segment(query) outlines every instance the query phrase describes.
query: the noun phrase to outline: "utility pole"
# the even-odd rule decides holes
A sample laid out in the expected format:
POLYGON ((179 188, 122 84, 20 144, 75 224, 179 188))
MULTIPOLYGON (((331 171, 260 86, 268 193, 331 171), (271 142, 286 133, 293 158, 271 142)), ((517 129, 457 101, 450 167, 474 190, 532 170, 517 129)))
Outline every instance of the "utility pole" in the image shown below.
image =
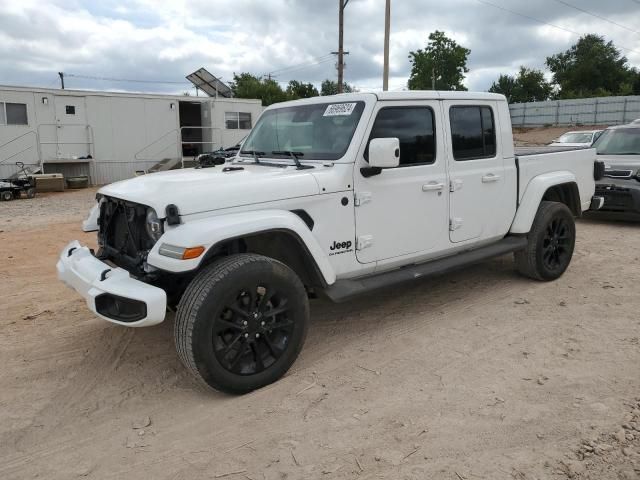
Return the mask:
POLYGON ((432 90, 435 91, 436 89, 436 81, 435 64, 432 68, 432 90))
POLYGON ((58 72, 59 78, 60 76, 61 84, 61 89, 65 89, 64 78, 64 73, 62 72, 58 72))
POLYGON ((337 67, 338 71, 338 82, 337 89, 338 93, 343 93, 344 77, 344 56, 349 53, 344 51, 344 11, 346 7, 350 0, 339 0, 339 45, 338 52, 332 52, 338 55, 338 63, 337 67))
POLYGON ((383 83, 383 91, 388 91, 389 85, 389 54, 390 34, 390 30, 391 4, 391 0, 386 0, 385 21, 385 28, 384 51, 384 60, 383 83))

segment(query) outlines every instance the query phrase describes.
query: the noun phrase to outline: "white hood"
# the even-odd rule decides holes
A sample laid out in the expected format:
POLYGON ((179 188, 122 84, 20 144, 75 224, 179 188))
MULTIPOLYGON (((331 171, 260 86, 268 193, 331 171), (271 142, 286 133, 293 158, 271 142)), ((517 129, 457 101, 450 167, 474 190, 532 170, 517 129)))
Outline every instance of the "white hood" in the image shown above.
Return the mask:
POLYGON ((155 210, 160 218, 164 218, 167 205, 173 204, 178 207, 180 215, 186 215, 227 208, 319 194, 319 186, 313 174, 314 170, 298 170, 294 167, 288 166, 283 168, 263 165, 242 164, 242 170, 222 171, 226 167, 239 168, 241 165, 228 165, 213 168, 176 170, 145 175, 106 186, 99 190, 100 194, 150 206, 155 210))

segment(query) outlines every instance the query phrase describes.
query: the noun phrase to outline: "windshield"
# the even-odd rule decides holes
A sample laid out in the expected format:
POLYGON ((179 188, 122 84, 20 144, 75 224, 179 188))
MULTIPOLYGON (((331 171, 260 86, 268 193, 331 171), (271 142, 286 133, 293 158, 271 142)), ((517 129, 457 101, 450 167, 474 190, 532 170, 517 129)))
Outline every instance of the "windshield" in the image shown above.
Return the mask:
POLYGON ((561 136, 558 141, 560 143, 580 143, 589 144, 592 142, 593 134, 591 133, 568 133, 561 136))
POLYGON ((601 155, 640 155, 640 128, 623 128, 621 129, 613 129, 605 131, 594 146, 597 150, 597 153, 601 155))
POLYGON ((304 105, 273 109, 264 113, 242 147, 240 154, 244 156, 251 156, 248 152, 261 152, 268 157, 286 156, 282 152, 299 152, 305 160, 337 160, 346 153, 365 106, 364 102, 345 102, 304 105))

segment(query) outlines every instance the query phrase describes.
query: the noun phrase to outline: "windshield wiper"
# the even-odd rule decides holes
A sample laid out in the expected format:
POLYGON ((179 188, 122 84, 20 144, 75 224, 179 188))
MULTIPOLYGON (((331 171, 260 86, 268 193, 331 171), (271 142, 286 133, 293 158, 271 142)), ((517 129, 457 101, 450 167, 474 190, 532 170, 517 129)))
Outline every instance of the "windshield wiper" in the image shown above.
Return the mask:
POLYGON ((272 155, 285 156, 290 156, 293 160, 298 170, 308 169, 312 169, 315 167, 308 165, 304 165, 300 163, 299 157, 303 157, 304 153, 300 152, 290 151, 272 151, 272 155))
POLYGON ((240 154, 243 154, 252 155, 254 160, 256 164, 260 164, 260 157, 263 157, 265 154, 265 152, 252 150, 247 150, 249 151, 241 151, 240 154))

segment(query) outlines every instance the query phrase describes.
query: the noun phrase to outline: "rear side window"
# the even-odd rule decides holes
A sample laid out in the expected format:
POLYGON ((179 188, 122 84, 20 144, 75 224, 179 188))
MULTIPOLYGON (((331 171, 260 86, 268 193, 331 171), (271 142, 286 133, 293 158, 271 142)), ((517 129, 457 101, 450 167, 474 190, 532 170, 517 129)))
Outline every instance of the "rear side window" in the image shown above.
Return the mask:
POLYGON ((380 110, 374 124, 369 141, 378 138, 399 138, 401 151, 400 160, 400 166, 434 164, 436 150, 435 137, 434 114, 431 108, 425 107, 388 107, 380 110))
POLYGON ((496 154, 496 138, 494 116, 491 108, 482 106, 455 106, 450 108, 450 118, 452 137, 452 144, 454 159, 460 161, 494 157, 496 154))

